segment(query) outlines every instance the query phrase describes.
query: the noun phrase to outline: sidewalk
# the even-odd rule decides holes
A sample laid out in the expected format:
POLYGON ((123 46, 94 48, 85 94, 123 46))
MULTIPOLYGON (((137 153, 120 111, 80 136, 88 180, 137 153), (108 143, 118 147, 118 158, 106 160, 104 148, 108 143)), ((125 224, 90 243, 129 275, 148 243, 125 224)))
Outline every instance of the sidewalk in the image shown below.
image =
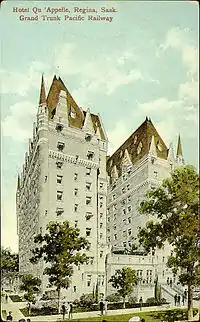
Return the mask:
MULTIPOLYGON (((126 309, 110 310, 108 311, 106 316, 105 315, 101 318, 103 319, 104 318, 107 316, 129 314, 137 313, 142 312, 147 312, 151 311, 155 312, 158 311, 165 310, 169 309, 169 306, 164 305, 160 307, 156 306, 155 306, 143 308, 141 312, 139 308, 126 309)), ((50 321, 52 322, 57 321, 61 321, 62 319, 62 315, 52 315, 50 316, 43 316, 31 317, 31 322, 37 322, 50 321)), ((73 319, 77 319, 95 317, 99 317, 100 315, 100 311, 93 311, 89 312, 85 312, 75 313, 73 315, 73 319)), ((170 309, 176 308, 174 307, 170 307, 170 309)), ((67 315, 66 318, 67 320, 67 315)))
MULTIPOLYGON (((142 312, 146 312, 153 311, 153 312, 166 310, 178 308, 174 306, 164 305, 159 307, 157 306, 148 307, 142 308, 141 312, 139 308, 111 310, 107 311, 107 316, 117 315, 130 314, 142 312)), ((10 310, 12 313, 14 322, 18 322, 20 320, 19 319, 23 318, 27 319, 29 317, 24 317, 23 315, 17 306, 17 303, 12 302, 10 298, 9 297, 8 302, 9 303, 1 302, 1 310, 6 310, 7 314, 10 310)), ((34 316, 30 316, 31 322, 41 322, 45 321, 49 322, 60 321, 62 320, 62 315, 50 315, 48 316, 38 316, 32 317, 34 316)), ((73 319, 77 319, 93 317, 99 317, 100 315, 100 311, 93 311, 89 312, 85 312, 75 313, 73 315, 73 319)), ((199 302, 197 300, 194 306, 194 307, 198 307, 199 306, 199 302)), ((179 308, 186 308, 186 306, 182 306, 179 308)))
POLYGON ((14 302, 12 302, 12 301, 8 296, 8 302, 5 301, 5 298, 1 299, 1 311, 6 310, 6 313, 7 315, 10 310, 12 312, 13 320, 15 322, 16 320, 16 322, 20 321, 18 320, 25 317, 24 316, 14 302))

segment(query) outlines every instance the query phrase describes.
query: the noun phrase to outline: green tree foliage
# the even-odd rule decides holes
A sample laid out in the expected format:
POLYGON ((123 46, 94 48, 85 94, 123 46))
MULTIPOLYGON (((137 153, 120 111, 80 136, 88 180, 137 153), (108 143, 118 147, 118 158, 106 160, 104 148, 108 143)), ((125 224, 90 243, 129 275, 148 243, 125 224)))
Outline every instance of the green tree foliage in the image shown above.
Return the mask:
POLYGON ((147 252, 157 247, 162 248, 167 241, 172 247, 172 252, 168 259, 167 265, 173 270, 174 274, 177 274, 181 283, 188 286, 188 318, 191 319, 192 315, 192 286, 199 284, 200 278, 200 265, 199 261, 200 255, 200 238, 199 197, 199 176, 192 166, 189 165, 178 168, 172 173, 171 178, 164 180, 161 185, 157 189, 148 191, 145 199, 140 205, 140 214, 153 215, 156 219, 147 222, 146 227, 139 230, 139 241, 143 246, 147 252))
POLYGON ((130 295, 133 289, 133 286, 137 284, 137 278, 135 274, 135 270, 132 269, 128 267, 126 269, 125 267, 120 270, 116 270, 115 274, 111 277, 109 281, 112 285, 113 287, 117 289, 118 294, 123 298, 123 306, 125 309, 125 301, 127 296, 130 295))
POLYGON ((32 251, 34 256, 30 259, 31 263, 38 263, 39 260, 43 258, 44 262, 48 264, 45 269, 43 273, 49 276, 49 286, 55 287, 58 293, 58 309, 59 311, 60 292, 62 288, 68 289, 74 271, 73 266, 83 264, 87 261, 87 256, 82 251, 89 246, 88 242, 84 237, 80 237, 80 230, 76 228, 71 227, 68 221, 66 221, 62 223, 54 222, 50 222, 47 226, 47 231, 45 235, 40 234, 35 237, 34 241, 38 246, 32 251))
POLYGON ((13 286, 14 279, 18 276, 19 266, 19 259, 18 254, 14 253, 13 254, 9 248, 7 248, 1 247, 1 274, 2 280, 6 280, 9 281, 10 285, 13 286))
POLYGON ((38 294, 40 290, 41 280, 37 277, 34 276, 30 274, 26 274, 28 275, 23 275, 21 279, 20 290, 24 291, 24 298, 28 301, 29 305, 29 315, 30 313, 31 307, 31 303, 35 303, 35 298, 36 294, 38 294))

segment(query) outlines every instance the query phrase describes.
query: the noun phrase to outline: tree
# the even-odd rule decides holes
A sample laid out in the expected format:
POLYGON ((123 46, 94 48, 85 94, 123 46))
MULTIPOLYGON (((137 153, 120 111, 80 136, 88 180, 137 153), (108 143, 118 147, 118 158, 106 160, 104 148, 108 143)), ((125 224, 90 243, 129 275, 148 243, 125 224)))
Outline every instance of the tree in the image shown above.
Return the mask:
POLYGON ((110 279, 109 282, 112 283, 112 286, 117 289, 118 294, 123 298, 123 308, 125 308, 125 304, 126 296, 130 295, 133 289, 133 286, 137 284, 137 278, 134 270, 128 267, 127 268, 123 268, 120 270, 118 269, 115 273, 110 279))
POLYGON ((51 221, 47 226, 47 231, 45 235, 40 234, 35 237, 34 242, 41 245, 32 250, 33 256, 30 260, 32 264, 38 263, 39 260, 43 258, 44 262, 48 264, 44 270, 43 274, 49 275, 49 286, 55 287, 58 293, 58 309, 59 311, 60 293, 62 288, 66 289, 69 287, 74 270, 73 269, 73 265, 77 266, 86 262, 88 257, 81 251, 90 246, 88 242, 84 237, 80 237, 80 230, 76 228, 71 227, 68 221, 61 223, 51 221))
POLYGON ((19 259, 18 254, 14 253, 13 254, 9 248, 7 248, 1 247, 1 268, 2 280, 4 279, 8 280, 11 286, 13 286, 13 283, 15 279, 18 275, 19 269, 19 259))
POLYGON ((188 289, 188 317, 189 321, 193 317, 192 302, 192 287, 200 283, 200 265, 199 261, 200 255, 200 240, 199 195, 199 176, 193 166, 187 165, 174 170, 170 178, 163 180, 162 184, 157 189, 148 191, 146 195, 146 199, 140 204, 139 213, 155 216, 155 220, 148 221, 145 227, 139 229, 138 235, 140 244, 143 245, 144 249, 148 252, 157 247, 161 249, 167 241, 172 247, 172 251, 168 259, 167 265, 172 269, 173 273, 179 276, 179 280, 183 285, 187 285, 188 289))
POLYGON ((31 303, 35 303, 35 298, 36 294, 38 294, 40 290, 41 280, 37 277, 36 277, 31 274, 27 274, 22 276, 20 287, 20 290, 25 291, 24 296, 24 298, 28 301, 29 305, 28 307, 29 309, 29 314, 30 316, 31 308, 31 303))

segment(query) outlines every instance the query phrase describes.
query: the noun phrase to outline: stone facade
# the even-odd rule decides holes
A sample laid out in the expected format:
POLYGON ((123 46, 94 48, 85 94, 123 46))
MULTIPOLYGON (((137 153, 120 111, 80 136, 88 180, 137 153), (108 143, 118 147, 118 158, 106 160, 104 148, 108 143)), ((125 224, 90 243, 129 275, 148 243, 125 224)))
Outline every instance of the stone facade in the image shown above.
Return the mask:
MULTIPOLYGON (((75 268, 71 286, 65 294, 72 299, 78 298, 83 293, 92 293, 98 282, 100 292, 104 293, 105 285, 105 257, 107 252, 106 239, 106 206, 107 184, 106 164, 107 142, 100 116, 91 115, 89 109, 86 113, 79 109, 79 113, 83 116, 83 123, 82 127, 70 125, 70 118, 76 119, 76 111, 71 112, 71 116, 67 114, 68 104, 66 91, 60 88, 57 105, 53 117, 50 111, 43 94, 41 94, 37 118, 37 124, 34 128, 33 139, 30 143, 30 149, 26 156, 22 174, 18 181, 17 198, 17 208, 19 243, 19 255, 20 273, 31 273, 36 274, 42 278, 44 291, 48 282, 46 276, 42 276, 44 265, 42 261, 37 266, 30 264, 31 251, 34 247, 33 239, 36 234, 45 232, 46 226, 51 220, 58 221, 68 220, 74 226, 80 228, 81 234, 87 238, 90 243, 90 248, 87 252, 88 260, 87 264, 75 268), (96 129, 93 123, 96 118, 96 129)), ((41 93, 44 93, 44 83, 42 82, 41 93)))
POLYGON ((177 159, 175 159, 172 146, 168 149, 150 120, 146 119, 142 124, 111 157, 107 157, 107 137, 100 116, 91 114, 89 110, 84 111, 76 103, 60 78, 54 78, 47 97, 45 91, 44 80, 42 80, 37 118, 37 122, 33 124, 33 138, 29 140, 29 149, 26 154, 22 172, 18 179, 16 198, 16 206, 19 241, 19 265, 21 274, 31 273, 39 276, 42 280, 42 292, 47 289, 48 278, 42 275, 44 264, 42 260, 36 265, 32 265, 29 261, 31 250, 35 247, 34 236, 44 232, 49 221, 62 221, 67 220, 74 226, 80 228, 81 234, 89 240, 91 248, 87 251, 88 263, 75 268, 71 286, 64 294, 73 301, 84 293, 91 293, 99 284, 99 291, 104 294, 108 294, 113 291, 108 281, 115 270, 124 266, 132 266, 138 273, 141 281, 139 295, 142 289, 152 289, 156 274, 159 276, 159 281, 163 283, 172 276, 165 266, 167 255, 171 250, 167 247, 161 251, 148 256, 130 255, 114 255, 110 250, 114 247, 129 249, 132 243, 132 239, 136 236, 138 227, 142 227, 148 219, 138 214, 138 208, 140 201, 144 199, 147 189, 155 187, 165 178, 170 175, 171 170, 183 162, 180 137, 178 142, 177 159))

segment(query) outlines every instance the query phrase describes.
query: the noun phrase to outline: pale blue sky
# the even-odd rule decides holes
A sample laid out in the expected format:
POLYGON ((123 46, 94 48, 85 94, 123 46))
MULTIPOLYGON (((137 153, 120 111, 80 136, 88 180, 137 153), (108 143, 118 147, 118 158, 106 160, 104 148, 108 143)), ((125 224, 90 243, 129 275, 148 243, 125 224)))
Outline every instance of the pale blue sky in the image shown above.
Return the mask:
POLYGON ((85 109, 89 108, 95 113, 100 112, 107 132, 110 144, 110 152, 114 151, 140 124, 144 119, 146 115, 150 117, 167 145, 172 141, 176 150, 177 135, 181 133, 185 161, 197 166, 198 162, 198 7, 197 2, 182 1, 156 2, 133 2, 129 1, 117 2, 113 1, 83 2, 52 1, 46 2, 38 1, 32 2, 4 1, 1 8, 1 71, 1 90, 3 94, 1 100, 2 154, 2 243, 17 251, 16 219, 15 208, 15 194, 17 173, 21 170, 24 155, 28 145, 28 137, 32 135, 32 123, 35 119, 37 108, 41 75, 44 71, 47 88, 55 73, 61 77, 79 105, 85 109), (98 21, 89 21, 79 22, 75 21, 25 22, 18 19, 20 14, 12 13, 13 7, 29 7, 30 11, 33 6, 43 9, 48 5, 52 8, 67 7, 72 10, 74 6, 85 8, 115 7, 118 12, 114 14, 106 14, 114 17, 112 22, 98 21))

